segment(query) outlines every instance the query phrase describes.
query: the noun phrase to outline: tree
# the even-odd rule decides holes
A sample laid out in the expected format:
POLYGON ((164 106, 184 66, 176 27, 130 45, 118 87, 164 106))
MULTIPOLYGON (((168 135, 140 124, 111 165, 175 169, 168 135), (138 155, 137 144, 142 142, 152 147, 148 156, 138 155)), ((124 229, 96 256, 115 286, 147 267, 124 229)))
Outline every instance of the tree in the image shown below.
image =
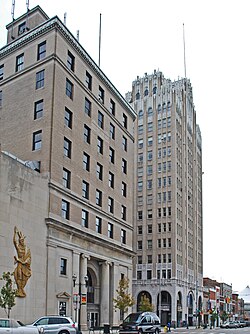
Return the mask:
POLYGON ((215 322, 218 318, 218 314, 215 307, 214 307, 211 313, 210 320, 210 328, 211 326, 215 327, 215 322))
POLYGON ((135 302, 131 294, 128 293, 129 283, 129 279, 127 278, 121 278, 119 282, 118 289, 116 290, 117 296, 117 298, 113 298, 114 306, 115 309, 119 309, 121 312, 121 320, 123 320, 124 314, 125 313, 128 311, 128 307, 134 306, 135 302))
POLYGON ((4 281, 5 283, 2 287, 0 291, 0 307, 4 309, 7 316, 9 319, 11 308, 15 305, 16 291, 13 287, 13 283, 12 279, 13 273, 7 272, 3 272, 2 277, 0 277, 0 280, 4 281))
POLYGON ((142 294, 141 299, 139 305, 139 310, 143 312, 147 312, 145 311, 151 312, 155 309, 154 308, 153 304, 150 303, 150 299, 144 294, 142 294))
POLYGON ((220 317, 224 323, 228 318, 228 313, 227 315, 226 311, 223 311, 220 316, 220 317))

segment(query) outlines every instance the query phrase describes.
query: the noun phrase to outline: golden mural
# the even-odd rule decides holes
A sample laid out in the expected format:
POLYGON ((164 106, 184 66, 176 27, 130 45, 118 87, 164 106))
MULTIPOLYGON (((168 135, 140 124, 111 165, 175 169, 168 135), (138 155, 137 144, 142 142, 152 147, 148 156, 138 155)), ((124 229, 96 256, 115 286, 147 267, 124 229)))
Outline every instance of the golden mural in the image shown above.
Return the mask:
POLYGON ((30 249, 26 246, 25 241, 25 237, 22 232, 18 231, 17 227, 15 225, 14 230, 13 242, 18 256, 14 256, 14 263, 16 267, 14 271, 14 276, 17 287, 17 291, 16 296, 21 297, 26 297, 26 292, 25 294, 24 288, 26 285, 28 280, 31 276, 31 256, 30 249))

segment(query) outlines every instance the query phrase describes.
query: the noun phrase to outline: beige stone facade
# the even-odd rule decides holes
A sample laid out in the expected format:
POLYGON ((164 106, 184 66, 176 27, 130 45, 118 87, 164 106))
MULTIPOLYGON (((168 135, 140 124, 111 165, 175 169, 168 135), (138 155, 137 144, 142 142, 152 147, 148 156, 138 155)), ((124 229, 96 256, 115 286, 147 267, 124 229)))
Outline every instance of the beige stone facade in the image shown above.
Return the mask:
POLYGON ((139 305, 142 294, 147 295, 151 301, 163 324, 172 321, 176 325, 181 325, 184 321, 188 321, 190 325, 198 321, 194 315, 198 306, 202 304, 203 250, 202 197, 202 160, 201 135, 199 127, 196 123, 196 114, 193 101, 192 88, 189 79, 181 79, 175 82, 164 78, 162 73, 155 70, 153 74, 137 77, 132 86, 132 92, 127 94, 127 98, 137 113, 135 140, 137 144, 135 151, 135 173, 134 177, 135 193, 134 232, 134 249, 137 254, 134 259, 133 272, 133 293, 139 305))
MULTIPOLYGON (((120 320, 119 312, 115 312, 112 301, 120 278, 126 276, 132 281, 133 194, 134 144, 133 126, 135 119, 134 111, 57 16, 49 19, 39 6, 7 26, 8 32, 8 44, 0 50, 0 97, 0 141, 2 151, 8 152, 25 161, 33 161, 33 167, 40 171, 41 177, 48 176, 48 207, 43 226, 46 237, 39 245, 43 249, 46 268, 43 283, 46 288, 42 301, 42 306, 33 314, 19 319, 26 322, 44 314, 66 314, 71 316, 85 328, 89 325, 118 324, 120 320), (87 306, 83 304, 80 311, 74 309, 78 304, 74 302, 80 289, 87 297, 87 306), (77 277, 74 288, 72 276, 77 277), (87 277, 88 287, 84 286, 87 277)), ((28 306, 36 310, 35 306, 40 302, 40 294, 34 297, 28 306)), ((30 227, 22 232, 29 238, 34 238, 34 234, 28 235, 30 227)), ((33 254, 32 263, 39 262, 33 254)))

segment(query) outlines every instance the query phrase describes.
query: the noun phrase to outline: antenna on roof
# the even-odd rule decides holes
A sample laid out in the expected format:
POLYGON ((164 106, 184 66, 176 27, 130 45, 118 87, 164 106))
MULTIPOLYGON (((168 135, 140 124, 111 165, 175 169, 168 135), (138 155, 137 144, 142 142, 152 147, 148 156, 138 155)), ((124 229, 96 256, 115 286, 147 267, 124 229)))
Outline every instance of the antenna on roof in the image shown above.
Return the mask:
POLYGON ((26 30, 29 30, 28 19, 29 5, 29 0, 26 0, 26 5, 27 11, 26 18, 27 16, 26 21, 26 30))
POLYGON ((12 21, 11 34, 11 38, 14 39, 13 32, 13 26, 14 18, 15 4, 15 0, 12 0, 12 5, 11 9, 12 21))
POLYGON ((29 9, 29 0, 26 0, 26 2, 27 12, 29 9))
POLYGON ((79 41, 79 30, 77 30, 77 36, 76 36, 78 43, 79 41))
POLYGON ((66 21, 67 13, 65 11, 64 16, 64 25, 66 25, 66 21))
POLYGON ((184 73, 186 79, 186 62, 185 47, 185 35, 184 22, 183 24, 183 40, 184 54, 184 73))
POLYGON ((99 54, 98 65, 100 68, 100 57, 101 43, 101 14, 100 12, 100 16, 99 31, 99 54))

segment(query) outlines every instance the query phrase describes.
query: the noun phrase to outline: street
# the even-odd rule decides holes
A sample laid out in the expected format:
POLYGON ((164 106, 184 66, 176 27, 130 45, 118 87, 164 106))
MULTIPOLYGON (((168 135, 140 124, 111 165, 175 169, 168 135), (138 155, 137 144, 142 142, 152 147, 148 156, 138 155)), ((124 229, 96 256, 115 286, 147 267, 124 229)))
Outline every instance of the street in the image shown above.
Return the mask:
POLYGON ((171 332, 169 333, 175 334, 179 333, 198 334, 214 334, 212 333, 219 334, 245 334, 250 333, 250 327, 241 328, 233 329, 226 329, 218 327, 211 329, 207 328, 207 329, 191 327, 189 329, 183 328, 171 329, 171 332))

